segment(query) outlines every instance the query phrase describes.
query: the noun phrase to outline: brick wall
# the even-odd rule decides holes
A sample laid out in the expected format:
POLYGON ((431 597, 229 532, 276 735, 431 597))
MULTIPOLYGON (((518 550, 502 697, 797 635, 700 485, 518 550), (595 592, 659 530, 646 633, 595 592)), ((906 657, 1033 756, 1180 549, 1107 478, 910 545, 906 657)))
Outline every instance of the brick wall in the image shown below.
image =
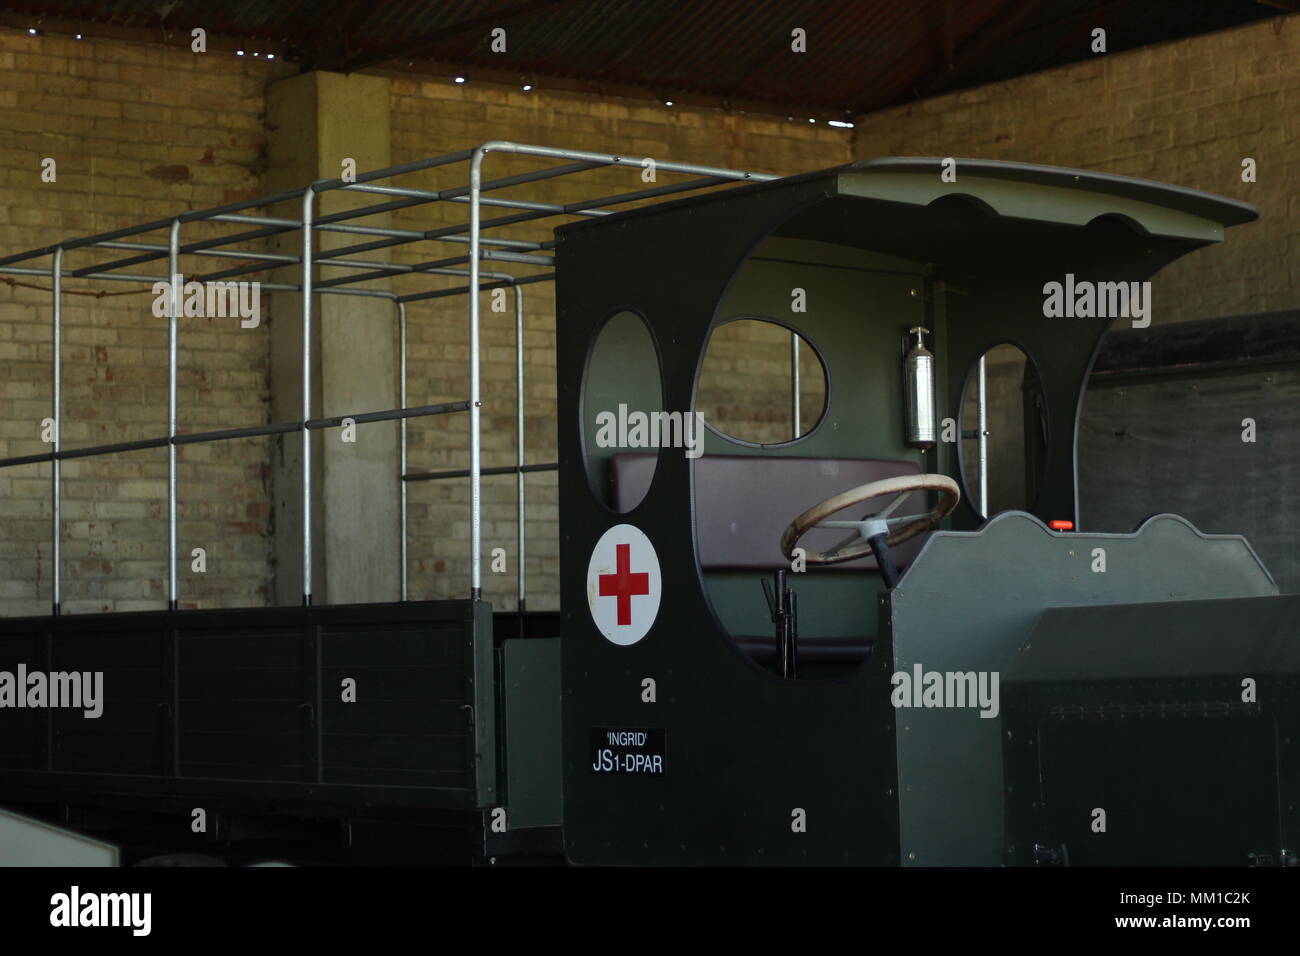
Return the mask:
MULTIPOLYGON (((26 35, 4 28, 0 40, 0 256, 261 193, 263 91, 267 82, 291 71, 287 66, 153 45, 26 35), (41 160, 56 159, 56 182, 41 182, 41 160)), ((150 285, 68 279, 63 311, 63 447, 156 437, 166 433, 167 320, 153 317, 150 285), (98 290, 133 293, 101 298, 70 294, 98 290)), ((70 612, 159 607, 166 597, 166 450, 156 449, 63 462, 63 606, 70 612)), ((179 449, 181 501, 180 552, 202 545, 208 553, 207 574, 180 573, 183 603, 192 607, 264 604, 270 575, 269 507, 264 488, 268 449, 260 440, 179 449)), ((178 402, 182 429, 197 430, 266 422, 266 328, 248 332, 217 318, 183 320, 178 402)), ((40 438, 41 420, 51 414, 50 293, 8 285, 0 276, 0 456, 32 454, 48 450, 40 438)), ((50 465, 0 470, 0 612, 4 614, 47 613, 50 599, 50 465)), ((130 252, 68 251, 64 270, 77 269, 130 252)), ((166 243, 166 229, 127 241, 166 243)), ((137 267, 144 273, 165 275, 166 261, 137 267)), ((184 231, 183 240, 205 235, 197 225, 184 231)), ((47 278, 14 279, 48 288, 47 278)), ((23 264, 48 268, 49 257, 23 264)))
POLYGON ((1261 209, 1261 221, 1229 231, 1225 242, 1190 254, 1164 270, 1153 282, 1153 322, 1162 323, 1225 315, 1295 308, 1300 297, 1300 166, 1300 17, 1292 16, 1120 54, 1100 55, 1085 62, 860 117, 853 134, 856 158, 892 155, 947 156, 1012 160, 1098 170, 1176 184, 1251 202, 1261 209), (1248 156, 1258 161, 1258 182, 1242 183, 1242 160, 1248 156))

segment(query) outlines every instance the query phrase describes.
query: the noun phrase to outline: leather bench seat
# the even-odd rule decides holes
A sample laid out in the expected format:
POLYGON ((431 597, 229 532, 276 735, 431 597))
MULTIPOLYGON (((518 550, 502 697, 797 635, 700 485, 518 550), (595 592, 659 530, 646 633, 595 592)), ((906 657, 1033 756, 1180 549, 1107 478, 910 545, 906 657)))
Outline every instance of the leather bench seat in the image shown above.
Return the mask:
MULTIPOLYGON (((694 462, 695 516, 700 565, 705 570, 772 570, 790 566, 778 547, 782 533, 795 517, 826 498, 874 481, 922 472, 915 461, 850 458, 814 458, 777 455, 713 455, 701 457, 694 462)), ((658 453, 622 453, 611 457, 610 478, 615 506, 623 513, 640 501, 653 479, 658 453)), ((927 535, 919 535, 893 549, 893 557, 900 571, 909 565, 922 546, 927 535)), ((876 570, 876 560, 870 554, 855 561, 809 569, 809 573, 876 570)), ((805 539, 811 549, 822 549, 842 539, 849 532, 829 529, 809 532, 805 539)), ((886 506, 889 497, 868 500, 836 518, 857 518, 886 506)), ((925 493, 919 492, 901 506, 898 515, 925 511, 925 493)), ((664 454, 681 454, 671 449, 664 454)))

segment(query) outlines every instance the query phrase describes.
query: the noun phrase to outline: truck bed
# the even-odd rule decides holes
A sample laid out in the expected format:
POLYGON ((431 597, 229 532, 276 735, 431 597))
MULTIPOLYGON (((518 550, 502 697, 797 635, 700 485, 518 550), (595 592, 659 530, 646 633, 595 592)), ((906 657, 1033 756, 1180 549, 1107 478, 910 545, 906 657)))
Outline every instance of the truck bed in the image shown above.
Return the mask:
POLYGON ((489 806, 496 799, 495 701, 491 606, 467 600, 348 606, 126 613, 0 619, 0 672, 102 672, 102 715, 88 718, 82 708, 0 707, 0 804, 46 799, 82 805, 104 803, 177 811, 215 801, 224 805, 306 807, 316 816, 391 809, 472 810, 489 806), (355 701, 345 700, 345 684, 355 681, 355 701))

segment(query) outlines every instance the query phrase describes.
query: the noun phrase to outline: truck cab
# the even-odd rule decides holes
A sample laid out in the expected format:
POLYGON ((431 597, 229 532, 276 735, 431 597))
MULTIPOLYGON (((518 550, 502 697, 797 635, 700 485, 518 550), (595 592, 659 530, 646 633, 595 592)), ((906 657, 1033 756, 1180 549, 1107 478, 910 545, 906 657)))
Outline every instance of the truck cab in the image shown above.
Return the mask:
MULTIPOLYGON (((1085 762, 1099 781, 1113 778, 1105 762, 1123 751, 1139 765, 1160 737, 1116 702, 1137 683, 1150 714, 1176 710, 1169 681, 1186 672, 1194 634, 1158 629, 1141 634, 1142 665, 1114 637, 1112 613, 1135 604, 1175 616, 1199 601, 1277 601, 1275 583, 1241 536, 1205 535, 1176 515, 1157 515, 1136 529, 1091 528, 1078 506, 1074 439, 1089 369, 1107 328, 1150 323, 1150 277, 1169 262, 1256 218, 1252 206, 1190 190, 1085 171, 976 160, 892 157, 665 204, 556 230, 563 595, 562 667, 566 852, 574 862, 837 863, 993 865, 1064 858, 1078 862, 1177 857, 1187 835, 1171 831, 1165 791, 1109 795, 1156 837, 1082 847, 1098 797, 1076 787, 1085 762), (629 410, 701 420, 702 450, 663 440, 652 449, 600 440, 600 418, 629 410), (1043 735, 1087 705, 1054 701, 1043 689, 1086 677, 1105 733, 1043 735), (1045 802, 1019 786, 1070 766, 1069 796, 1045 802), (644 590, 620 590, 640 574, 644 590)), ((1208 744, 1199 727, 1162 752, 1176 764, 1208 744)), ((1281 846, 1282 832, 1242 834, 1233 859, 1245 861, 1249 843, 1281 846)), ((1248 652, 1240 649, 1213 693, 1230 695, 1248 652)), ((1294 674, 1293 640, 1275 670, 1294 674)), ((1255 711, 1234 716, 1257 730, 1268 721, 1255 711)))

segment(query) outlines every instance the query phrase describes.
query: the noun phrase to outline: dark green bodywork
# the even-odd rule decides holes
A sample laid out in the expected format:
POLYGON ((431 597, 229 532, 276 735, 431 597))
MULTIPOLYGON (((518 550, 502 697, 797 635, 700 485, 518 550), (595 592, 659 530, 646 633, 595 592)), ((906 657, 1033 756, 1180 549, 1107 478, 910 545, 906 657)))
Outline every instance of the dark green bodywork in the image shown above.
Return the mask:
MULTIPOLYGON (((1203 535, 1180 517, 1155 516, 1133 534, 1055 533, 1023 513, 1003 512, 976 533, 940 532, 930 538, 920 558, 886 599, 896 671, 911 671, 916 664, 941 672, 989 671, 1000 674, 1000 700, 1021 648, 1036 634, 1049 644, 1055 639, 1048 623, 1059 608, 1185 601, 1211 594, 1224 598, 1275 596, 1277 587, 1242 537, 1203 535), (1093 571, 1098 561, 1097 549, 1104 551, 1105 571, 1093 571)), ((996 865, 1002 862, 1004 806, 1002 752, 1005 720, 981 717, 976 709, 916 708, 898 710, 897 734, 902 858, 906 865, 996 865)), ((1172 635, 1155 645, 1167 651, 1177 645, 1172 635)), ((1176 654, 1164 664, 1175 673, 1176 654)), ((1104 629, 1092 636, 1106 639, 1104 629)))
MULTIPOLYGON (((923 650, 960 665, 1000 666, 1047 606, 1271 593, 1272 582, 1241 540, 1211 540, 1182 525, 1106 540, 1116 559, 1141 565, 1137 578, 1112 570, 1095 582, 1075 573, 1056 550, 1084 547, 1091 538, 1048 534, 1041 521, 1081 520, 1076 503, 1074 443, 1078 402, 1107 319, 1044 319, 1043 285, 1072 274, 1082 281, 1141 281, 1184 253, 1222 238, 1223 227, 1255 218, 1250 206, 1190 191, 1080 171, 958 160, 956 182, 944 182, 939 159, 874 161, 639 210, 557 229, 557 323, 561 538, 564 837, 569 860, 590 864, 1000 862, 1003 836, 996 729, 980 728, 974 751, 992 758, 976 772, 962 772, 961 732, 913 722, 889 703, 895 664, 923 650), (1041 492, 1026 516, 1010 516, 970 535, 935 536, 891 595, 875 572, 850 573, 800 592, 823 633, 876 634, 871 654, 859 668, 838 680, 786 680, 756 664, 732 643, 727 632, 764 623, 756 576, 703 571, 697 560, 694 465, 676 450, 661 451, 651 488, 638 506, 619 516, 591 491, 583 380, 594 335, 606 319, 626 309, 640 314, 650 330, 667 410, 693 409, 696 379, 711 329, 736 315, 776 318, 819 348, 829 372, 827 421, 804 439, 757 453, 911 460, 959 480, 953 445, 922 453, 902 443, 901 364, 907 327, 922 322, 935 331, 938 418, 955 417, 965 378, 980 355, 995 343, 1010 341, 1029 354, 1041 378, 1049 430, 1041 492), (585 570, 597 538, 617 523, 631 523, 651 538, 663 572, 663 597, 655 623, 643 641, 622 647, 603 639, 590 618, 585 570), (668 761, 662 775, 604 775, 593 772, 591 741, 596 728, 645 729, 664 736, 668 761), (978 835, 939 842, 918 830, 941 810, 978 835), (809 312, 790 314, 791 286, 807 289, 809 312), (657 700, 642 700, 645 678, 656 681, 657 700)), ((705 454, 756 454, 754 447, 709 435, 705 454)), ((982 522, 964 502, 945 524, 954 531, 972 530, 982 522)))
POLYGON ((497 803, 496 709, 491 606, 479 600, 203 611, 178 614, 165 611, 0 619, 0 670, 99 671, 112 694, 100 718, 86 720, 77 709, 6 710, 6 733, 0 736, 0 790, 27 800, 61 795, 109 802, 145 792, 156 805, 187 815, 194 806, 253 814, 270 806, 311 804, 320 816, 352 818, 361 806, 372 812, 422 810, 477 811, 497 803), (344 681, 354 681, 356 694, 345 697, 344 681))
POLYGON ((1237 866, 1297 865, 1300 861, 1300 649, 1300 595, 1050 609, 1008 664, 1004 746, 1007 791, 1004 860, 1014 865, 1044 860, 1072 865, 1237 866))
POLYGON ((512 639, 503 642, 500 653, 501 687, 504 701, 505 787, 508 827, 513 830, 560 826, 561 822, 560 737, 560 672, 559 639, 512 639))

